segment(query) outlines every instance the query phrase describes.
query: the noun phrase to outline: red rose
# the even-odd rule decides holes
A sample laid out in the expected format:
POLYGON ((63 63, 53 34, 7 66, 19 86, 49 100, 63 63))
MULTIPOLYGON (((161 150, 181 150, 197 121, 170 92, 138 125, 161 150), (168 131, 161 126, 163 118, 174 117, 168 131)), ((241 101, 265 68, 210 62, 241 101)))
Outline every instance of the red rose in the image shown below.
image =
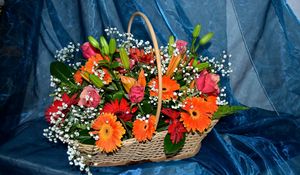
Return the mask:
POLYGON ((211 73, 210 74, 207 70, 203 70, 198 78, 196 78, 196 85, 197 89, 203 93, 207 94, 218 95, 220 91, 219 88, 218 83, 220 80, 220 79, 219 75, 211 73))
POLYGON ((95 54, 99 52, 88 42, 86 42, 81 46, 82 54, 83 52, 83 57, 87 59, 91 57, 97 55, 95 54))
POLYGON ((129 98, 132 103, 138 103, 142 101, 144 97, 144 93, 145 87, 143 86, 137 85, 133 85, 135 86, 131 87, 129 94, 129 98))
POLYGON ((90 86, 86 86, 83 90, 80 95, 80 99, 78 103, 79 106, 92 107, 96 108, 100 102, 100 95, 99 95, 97 90, 90 86))

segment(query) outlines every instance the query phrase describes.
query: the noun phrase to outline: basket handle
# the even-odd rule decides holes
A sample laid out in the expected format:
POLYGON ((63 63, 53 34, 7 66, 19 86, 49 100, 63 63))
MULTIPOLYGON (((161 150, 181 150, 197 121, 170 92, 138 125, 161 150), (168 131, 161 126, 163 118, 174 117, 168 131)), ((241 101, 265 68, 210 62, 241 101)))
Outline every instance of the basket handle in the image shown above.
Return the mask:
POLYGON ((142 17, 146 24, 150 33, 154 48, 156 59, 158 74, 158 98, 156 114, 156 123, 155 127, 156 129, 159 120, 162 104, 162 77, 161 62, 160 51, 158 45, 157 39, 153 28, 150 21, 149 20, 143 13, 139 12, 135 12, 130 18, 129 22, 128 23, 128 33, 130 33, 132 23, 135 17, 138 16, 142 17))

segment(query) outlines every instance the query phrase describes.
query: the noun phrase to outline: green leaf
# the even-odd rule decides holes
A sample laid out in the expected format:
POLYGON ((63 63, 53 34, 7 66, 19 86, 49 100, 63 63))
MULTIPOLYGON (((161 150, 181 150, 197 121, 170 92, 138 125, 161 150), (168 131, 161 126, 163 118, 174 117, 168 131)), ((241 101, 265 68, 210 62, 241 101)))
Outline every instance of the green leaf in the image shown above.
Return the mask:
POLYGON ((167 123, 163 120, 159 120, 156 131, 158 132, 162 131, 167 130, 167 129, 169 125, 168 123, 167 123))
POLYGON ((146 100, 143 100, 142 105, 141 104, 142 109, 145 113, 146 114, 151 114, 153 109, 152 105, 149 103, 148 102, 150 101, 146 100))
POLYGON ((99 80, 101 79, 97 76, 93 74, 89 74, 89 78, 92 83, 98 88, 102 88, 104 85, 102 80, 99 80))
POLYGON ((71 68, 63 63, 61 62, 55 61, 50 64, 50 71, 51 75, 58 79, 63 83, 67 84, 68 85, 73 85, 74 87, 74 83, 70 80, 73 80, 72 68, 71 68))
POLYGON ((121 64, 119 62, 115 61, 114 60, 110 66, 111 69, 114 69, 121 66, 121 64))
POLYGON ((210 65, 208 62, 204 62, 204 63, 197 64, 197 65, 193 67, 198 69, 198 71, 201 71, 211 66, 210 65))
POLYGON ((223 106, 219 106, 217 112, 214 113, 213 118, 214 119, 219 119, 226 116, 236 113, 236 112, 244 110, 248 110, 250 108, 243 106, 233 106, 225 105, 223 106))
POLYGON ((167 156, 173 156, 179 152, 184 145, 185 144, 186 136, 185 134, 184 134, 182 139, 177 143, 175 145, 175 143, 173 144, 170 138, 170 134, 169 133, 165 136, 164 141, 164 151, 167 156))
POLYGON ((204 45, 208 43, 212 38, 214 35, 214 33, 212 32, 210 32, 208 33, 201 38, 199 42, 200 45, 204 45))
POLYGON ((119 91, 115 93, 112 95, 112 100, 119 99, 117 100, 121 100, 124 95, 124 92, 123 91, 119 91))
POLYGON ((125 123, 129 128, 133 128, 133 123, 129 121, 125 122, 125 123))

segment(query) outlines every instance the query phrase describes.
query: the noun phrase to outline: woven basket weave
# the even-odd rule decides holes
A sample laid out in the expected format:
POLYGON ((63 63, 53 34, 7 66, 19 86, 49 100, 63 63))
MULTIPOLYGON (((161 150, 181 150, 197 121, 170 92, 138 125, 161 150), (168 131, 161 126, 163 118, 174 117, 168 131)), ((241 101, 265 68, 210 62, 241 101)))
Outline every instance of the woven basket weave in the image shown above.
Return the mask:
MULTIPOLYGON (((122 146, 117 152, 110 154, 104 153, 99 150, 96 145, 90 145, 78 143, 79 145, 79 150, 81 154, 85 159, 85 164, 92 166, 111 166, 124 165, 136 163, 141 162, 155 162, 167 160, 171 160, 188 158, 193 156, 199 152, 201 146, 201 142, 207 134, 208 134, 218 121, 219 120, 213 120, 210 126, 205 132, 201 133, 189 133, 187 134, 185 143, 183 147, 176 155, 171 157, 167 157, 164 152, 164 139, 167 133, 167 131, 156 132, 151 141, 143 143, 138 142, 135 138, 129 139, 122 142, 122 146)), ((141 16, 145 21, 150 33, 152 40, 154 48, 156 58, 158 73, 158 100, 156 114, 156 127, 159 120, 162 103, 162 76, 160 55, 160 51, 158 47, 157 39, 152 26, 148 18, 144 14, 140 12, 135 12, 131 17, 128 24, 128 33, 130 33, 131 27, 133 20, 136 16, 141 16)))

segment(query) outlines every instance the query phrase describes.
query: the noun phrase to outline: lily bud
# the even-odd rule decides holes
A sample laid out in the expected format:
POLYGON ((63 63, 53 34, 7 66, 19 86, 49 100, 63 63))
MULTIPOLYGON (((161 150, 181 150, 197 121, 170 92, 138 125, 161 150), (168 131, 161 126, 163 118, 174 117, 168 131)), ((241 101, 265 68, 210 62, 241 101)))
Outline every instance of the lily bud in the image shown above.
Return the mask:
POLYGON ((194 27, 193 33, 192 34, 193 38, 197 38, 199 35, 201 30, 201 26, 202 25, 198 24, 194 27))
POLYGON ((100 38, 101 50, 104 55, 108 55, 109 53, 109 47, 106 40, 104 36, 101 36, 100 38))
POLYGON ((113 38, 111 38, 109 42, 109 52, 111 55, 115 53, 116 49, 116 40, 113 38))
POLYGON ((100 88, 104 86, 103 81, 97 76, 93 74, 90 74, 89 77, 90 81, 98 88, 100 88))
POLYGON ((88 36, 88 40, 91 45, 95 48, 100 49, 100 46, 98 41, 92 36, 88 36))
POLYGON ((168 49, 168 54, 171 55, 173 54, 173 50, 174 50, 173 46, 175 42, 174 36, 171 35, 169 38, 168 49))
POLYGON ((121 61, 125 69, 129 70, 130 69, 130 65, 129 58, 126 51, 124 47, 121 47, 119 53, 120 51, 120 55, 121 61))
POLYGON ((210 32, 208 33, 201 38, 199 42, 200 45, 204 45, 208 43, 212 38, 214 34, 213 32, 210 32))

